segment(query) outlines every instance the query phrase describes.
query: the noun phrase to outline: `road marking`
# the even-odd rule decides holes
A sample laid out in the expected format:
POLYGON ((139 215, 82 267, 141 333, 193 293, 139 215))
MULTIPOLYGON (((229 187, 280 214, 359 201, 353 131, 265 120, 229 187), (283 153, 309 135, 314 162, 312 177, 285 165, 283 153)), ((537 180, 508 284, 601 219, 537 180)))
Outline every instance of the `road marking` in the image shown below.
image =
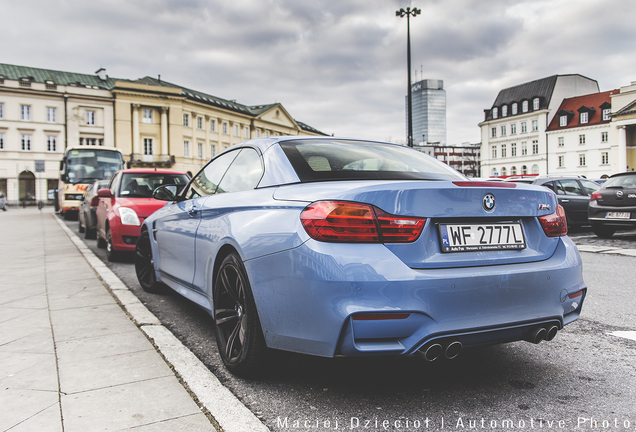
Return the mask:
POLYGON ((617 331, 609 333, 609 335, 625 338, 636 341, 636 331, 617 331))

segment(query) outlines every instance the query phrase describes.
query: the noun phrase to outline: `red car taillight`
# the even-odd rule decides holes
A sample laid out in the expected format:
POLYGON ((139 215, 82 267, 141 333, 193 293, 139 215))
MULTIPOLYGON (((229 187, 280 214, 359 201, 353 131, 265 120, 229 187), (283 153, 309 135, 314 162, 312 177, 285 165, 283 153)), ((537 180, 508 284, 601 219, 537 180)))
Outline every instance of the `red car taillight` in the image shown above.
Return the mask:
POLYGON ((391 215, 372 205, 348 202, 330 201, 320 201, 311 204, 305 208, 301 214, 301 221, 308 234, 316 240, 326 242, 377 243, 387 243, 410 242, 415 241, 422 232, 426 219, 391 215))
POLYGON ((601 194, 597 191, 596 191, 594 192, 593 192, 590 198, 591 201, 598 200, 602 199, 603 198, 601 194))
POLYGON ((567 235, 568 230, 567 227, 567 221, 564 209, 561 205, 558 205, 556 210, 554 213, 544 216, 538 218, 546 235, 549 237, 557 237, 567 235))
POLYGON ((97 207, 99 203, 99 196, 95 195, 91 200, 90 205, 92 207, 97 207))

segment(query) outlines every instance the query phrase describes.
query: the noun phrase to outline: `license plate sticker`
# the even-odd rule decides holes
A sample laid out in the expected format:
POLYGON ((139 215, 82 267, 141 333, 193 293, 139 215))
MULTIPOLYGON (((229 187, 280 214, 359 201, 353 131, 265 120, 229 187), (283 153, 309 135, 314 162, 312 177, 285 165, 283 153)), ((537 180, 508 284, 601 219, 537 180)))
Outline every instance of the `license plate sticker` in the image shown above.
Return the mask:
POLYGON ((499 223, 495 224, 439 224, 438 226, 440 241, 440 247, 442 252, 467 252, 482 251, 505 250, 518 250, 526 248, 526 244, 521 224, 519 223, 499 223))
POLYGON ((607 212, 606 215, 606 219, 630 219, 630 212, 607 212))

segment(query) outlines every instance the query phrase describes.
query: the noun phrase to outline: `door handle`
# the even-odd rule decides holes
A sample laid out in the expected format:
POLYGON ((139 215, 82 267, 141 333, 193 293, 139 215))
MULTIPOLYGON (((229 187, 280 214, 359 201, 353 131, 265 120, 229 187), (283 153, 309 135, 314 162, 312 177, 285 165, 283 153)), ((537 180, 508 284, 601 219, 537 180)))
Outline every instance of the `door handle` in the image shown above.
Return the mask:
POLYGON ((198 213, 199 210, 198 209, 196 206, 192 206, 188 211, 189 216, 191 217, 195 217, 198 213))
POLYGON ((561 200, 562 203, 567 203, 570 201, 568 200, 561 200))

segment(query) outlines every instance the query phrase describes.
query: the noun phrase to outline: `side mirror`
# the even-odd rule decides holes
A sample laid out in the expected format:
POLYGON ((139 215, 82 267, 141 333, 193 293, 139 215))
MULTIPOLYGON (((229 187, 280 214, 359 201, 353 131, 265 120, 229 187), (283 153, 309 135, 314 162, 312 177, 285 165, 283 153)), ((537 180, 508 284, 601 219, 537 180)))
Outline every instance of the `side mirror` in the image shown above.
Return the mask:
POLYGON ((178 191, 178 187, 175 185, 164 185, 154 189, 152 197, 155 199, 163 201, 175 201, 178 191))
POLYGON ((102 198, 111 198, 112 196, 112 195, 109 188, 98 189, 97 195, 102 198))

